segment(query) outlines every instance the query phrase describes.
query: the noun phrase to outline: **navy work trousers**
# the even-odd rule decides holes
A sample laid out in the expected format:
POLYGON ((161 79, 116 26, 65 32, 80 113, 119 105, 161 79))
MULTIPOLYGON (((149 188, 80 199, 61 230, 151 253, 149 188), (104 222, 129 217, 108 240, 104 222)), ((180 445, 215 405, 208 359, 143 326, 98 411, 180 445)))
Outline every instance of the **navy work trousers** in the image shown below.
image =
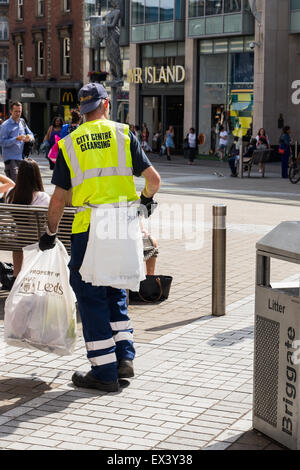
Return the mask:
POLYGON ((83 332, 87 350, 87 355, 92 367, 92 373, 100 380, 109 382, 118 380, 118 361, 124 359, 133 360, 135 356, 135 351, 133 343, 133 331, 130 320, 127 313, 127 300, 126 291, 109 287, 96 287, 89 283, 83 281, 79 272, 83 260, 87 245, 89 232, 72 235, 71 254, 71 259, 69 264, 70 272, 70 283, 75 293, 82 322, 83 332))

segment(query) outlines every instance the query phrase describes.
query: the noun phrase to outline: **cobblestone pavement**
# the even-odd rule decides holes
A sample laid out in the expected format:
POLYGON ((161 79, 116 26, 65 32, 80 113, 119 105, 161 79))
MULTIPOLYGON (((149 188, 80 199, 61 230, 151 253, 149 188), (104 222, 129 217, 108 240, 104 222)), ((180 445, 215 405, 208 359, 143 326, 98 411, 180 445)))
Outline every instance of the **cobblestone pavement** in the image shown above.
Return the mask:
MULTIPOLYGON (((159 211, 151 221, 151 233, 158 238, 160 250, 156 272, 174 276, 169 300, 157 305, 130 305, 129 310, 134 325, 137 356, 135 361, 136 377, 119 393, 107 394, 74 388, 70 380, 75 369, 88 370, 84 344, 80 333, 77 347, 72 357, 59 358, 39 351, 24 350, 6 346, 3 341, 3 326, 0 321, 0 448, 7 449, 168 449, 267 449, 282 448, 267 438, 252 431, 252 373, 255 261, 255 243, 266 233, 283 220, 298 220, 297 195, 294 186, 291 197, 257 194, 257 180, 249 190, 252 194, 192 194, 188 183, 178 185, 178 194, 174 194, 175 188, 172 182, 171 195, 164 191, 156 197, 161 204, 174 204, 173 214, 169 221, 166 211, 160 221, 159 211), (211 317, 211 208, 213 203, 226 203, 228 209, 227 254, 227 316, 211 317), (200 205, 203 217, 196 221, 192 214, 185 220, 185 238, 163 239, 166 229, 180 226, 183 205, 200 205), (195 251, 186 249, 195 233, 202 237, 202 248, 195 251)), ((287 265, 277 260, 272 265, 272 281, 279 281, 298 274, 297 265, 287 265)), ((285 182, 277 181, 276 192, 282 194, 286 192, 285 182)), ((1 253, 1 260, 10 260, 10 253, 1 253)), ((44 166, 43 177, 49 182, 49 172, 44 166)), ((175 172, 184 172, 178 164, 175 172)), ((175 177, 169 169, 170 177, 175 177)))

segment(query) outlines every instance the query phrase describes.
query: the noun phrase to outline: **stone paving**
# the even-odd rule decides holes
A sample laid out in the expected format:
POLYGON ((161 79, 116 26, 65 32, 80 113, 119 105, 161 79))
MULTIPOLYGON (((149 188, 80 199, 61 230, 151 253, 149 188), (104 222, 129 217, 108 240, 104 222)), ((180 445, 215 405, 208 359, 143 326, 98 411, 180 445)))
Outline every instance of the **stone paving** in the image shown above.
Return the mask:
POLYGON ((3 394, 9 396, 11 388, 6 391, 3 385, 9 387, 17 385, 21 375, 24 389, 36 382, 39 388, 44 381, 44 389, 41 396, 22 403, 16 402, 14 408, 1 411, 0 447, 11 449, 57 448, 64 449, 224 449, 251 427, 253 326, 252 297, 231 304, 226 317, 214 318, 207 316, 147 343, 137 342, 136 377, 121 393, 107 394, 76 389, 69 383, 74 367, 86 369, 85 348, 81 337, 75 352, 71 358, 60 358, 38 351, 22 350, 0 343, 2 360, 0 385, 3 394), (48 384, 53 380, 55 388, 47 390, 48 384))
MULTIPOLYGON (((158 305, 130 305, 130 315, 134 323, 137 354, 135 362, 136 376, 120 393, 108 394, 74 388, 70 379, 75 369, 88 370, 86 352, 80 332, 77 347, 72 357, 61 358, 41 352, 10 347, 3 343, 3 326, 0 321, 0 449, 105 449, 144 450, 157 449, 166 450, 231 449, 269 449, 282 447, 252 431, 252 374, 255 254, 255 243, 282 220, 298 220, 295 196, 292 201, 273 200, 271 204, 260 200, 246 200, 237 194, 230 199, 186 194, 176 195, 162 193, 158 196, 160 203, 203 204, 204 219, 198 228, 203 235, 203 244, 200 251, 186 251, 186 240, 178 239, 165 240, 161 238, 158 214, 153 220, 151 231, 159 240, 160 253, 157 264, 157 273, 174 275, 170 299, 158 305), (211 315, 211 205, 225 201, 228 207, 227 258, 227 316, 218 318, 211 315)), ((276 260, 272 265, 272 281, 279 281, 298 274, 298 265, 286 265, 276 260)), ((192 218, 187 221, 187 236, 195 233, 195 225, 192 218)), ((10 253, 1 253, 1 260, 10 259, 10 253)))

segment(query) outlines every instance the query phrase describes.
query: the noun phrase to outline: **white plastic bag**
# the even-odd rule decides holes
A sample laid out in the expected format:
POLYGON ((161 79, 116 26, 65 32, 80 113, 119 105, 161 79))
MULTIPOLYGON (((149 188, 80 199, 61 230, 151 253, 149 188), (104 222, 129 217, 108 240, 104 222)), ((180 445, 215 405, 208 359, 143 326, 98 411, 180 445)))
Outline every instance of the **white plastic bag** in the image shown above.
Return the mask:
POLYGON ((138 291, 140 282, 145 279, 145 271, 143 259, 143 241, 136 206, 130 207, 115 208, 92 208, 91 220, 89 238, 88 244, 83 262, 80 271, 83 281, 90 283, 95 286, 108 286, 120 289, 129 289, 133 291, 138 291))
POLYGON ((43 252, 39 250, 38 244, 31 245, 23 249, 24 259, 22 268, 5 303, 4 336, 7 343, 14 346, 34 348, 61 356, 72 354, 76 343, 76 314, 75 295, 69 283, 69 272, 68 265, 69 257, 62 243, 58 239, 54 248, 43 252))

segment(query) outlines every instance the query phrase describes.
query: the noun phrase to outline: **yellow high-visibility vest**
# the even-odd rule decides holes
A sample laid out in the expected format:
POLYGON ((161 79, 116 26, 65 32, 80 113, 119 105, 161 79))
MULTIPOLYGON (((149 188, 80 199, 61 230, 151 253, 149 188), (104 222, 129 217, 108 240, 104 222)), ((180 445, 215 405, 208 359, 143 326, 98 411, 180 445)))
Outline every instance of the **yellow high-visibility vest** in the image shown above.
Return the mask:
POLYGON ((88 204, 96 206, 106 204, 110 204, 118 207, 121 200, 124 205, 124 200, 130 202, 137 201, 139 197, 136 192, 133 176, 133 167, 130 147, 129 126, 107 120, 95 120, 83 124, 65 138, 59 141, 58 143, 70 172, 72 188, 72 206, 81 208, 75 216, 72 229, 73 234, 85 232, 89 229, 91 214, 91 209, 84 207, 88 204))

